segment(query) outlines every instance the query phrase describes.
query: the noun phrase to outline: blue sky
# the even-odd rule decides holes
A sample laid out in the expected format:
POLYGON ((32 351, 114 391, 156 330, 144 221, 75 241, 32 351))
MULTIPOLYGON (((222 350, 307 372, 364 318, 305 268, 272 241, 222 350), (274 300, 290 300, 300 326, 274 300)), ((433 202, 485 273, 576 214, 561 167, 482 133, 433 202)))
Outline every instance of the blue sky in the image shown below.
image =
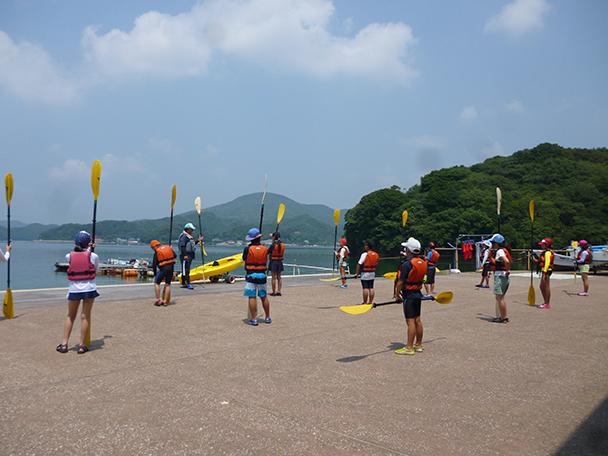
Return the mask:
POLYGON ((264 173, 269 175, 269 190, 306 203, 322 203, 334 207, 351 207, 370 191, 395 184, 407 188, 432 169, 460 164, 469 165, 491 156, 504 155, 548 141, 574 147, 608 146, 608 33, 603 22, 608 15, 607 1, 523 0, 375 0, 251 0, 161 1, 5 0, 0 3, 0 173, 14 172, 13 216, 20 220, 58 223, 89 220, 91 210, 89 177, 92 160, 101 159, 103 166, 99 219, 154 218, 168 214, 171 184, 178 184, 177 212, 192 210, 194 197, 200 194, 206 207, 263 189, 264 173))

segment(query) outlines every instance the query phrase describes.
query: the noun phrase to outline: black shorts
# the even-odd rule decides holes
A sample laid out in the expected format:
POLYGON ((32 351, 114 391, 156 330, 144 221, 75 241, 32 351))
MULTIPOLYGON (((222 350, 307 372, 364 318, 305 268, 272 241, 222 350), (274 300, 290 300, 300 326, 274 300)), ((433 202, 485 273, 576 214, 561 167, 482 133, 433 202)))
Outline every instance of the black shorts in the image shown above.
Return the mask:
POLYGON ((420 317, 421 313, 421 297, 406 297, 403 302, 403 309, 404 315, 406 319, 410 319, 420 317))
POLYGON ((173 278, 174 272, 174 264, 171 264, 160 267, 155 277, 154 282, 159 285, 164 279, 165 284, 170 284, 173 278))
POLYGON ((434 265, 428 265, 427 270, 426 278, 426 282, 425 283, 430 285, 435 283, 435 278, 436 266, 434 265))
POLYGON ((283 272, 284 270, 283 261, 281 260, 271 260, 269 266, 270 271, 274 273, 283 272))
POLYGON ((489 274, 491 265, 489 263, 485 263, 482 268, 482 277, 486 278, 489 274))
POLYGON ((361 280, 362 288, 365 289, 373 289, 374 287, 374 279, 370 280, 361 280))

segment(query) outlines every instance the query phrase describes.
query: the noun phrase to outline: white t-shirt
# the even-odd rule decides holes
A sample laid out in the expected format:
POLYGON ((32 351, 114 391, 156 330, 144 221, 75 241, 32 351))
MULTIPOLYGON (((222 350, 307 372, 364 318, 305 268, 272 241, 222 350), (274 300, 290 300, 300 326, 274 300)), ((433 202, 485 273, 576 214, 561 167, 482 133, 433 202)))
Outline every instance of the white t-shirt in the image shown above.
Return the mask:
POLYGON ((348 247, 346 246, 342 246, 339 250, 339 254, 338 252, 339 258, 339 262, 343 262, 349 251, 348 247))
MULTIPOLYGON (((92 280, 73 281, 69 280, 68 294, 71 293, 78 293, 96 291, 96 284, 94 279, 92 280)), ((97 254, 91 252, 90 260, 91 264, 95 266, 95 270, 97 271, 99 263, 99 258, 97 254)), ((69 264, 70 260, 70 252, 66 256, 66 260, 69 264)))
MULTIPOLYGON (((502 249, 497 250, 495 254, 495 260, 498 262, 508 262, 508 258, 504 249, 500 248, 502 249)), ((507 273, 507 271, 495 271, 495 276, 499 276, 508 274, 507 273)))
POLYGON ((8 261, 10 257, 10 252, 3 252, 1 248, 0 250, 0 262, 3 261, 8 261))
MULTIPOLYGON (((375 271, 371 271, 373 272, 361 272, 361 280, 374 280, 375 278, 375 271)), ((358 264, 362 267, 365 261, 367 256, 367 252, 363 252, 365 253, 362 253, 359 259, 358 264)))

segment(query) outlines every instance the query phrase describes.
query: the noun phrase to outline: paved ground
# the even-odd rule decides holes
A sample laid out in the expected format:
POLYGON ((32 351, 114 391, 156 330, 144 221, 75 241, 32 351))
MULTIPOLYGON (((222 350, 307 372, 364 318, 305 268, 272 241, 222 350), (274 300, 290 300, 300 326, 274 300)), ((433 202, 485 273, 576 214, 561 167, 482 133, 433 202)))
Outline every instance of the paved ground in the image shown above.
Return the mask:
MULTIPOLYGON (((179 290, 173 306, 156 309, 149 299, 135 299, 151 288, 105 289, 93 312, 93 350, 85 355, 55 353, 55 345, 60 342, 65 306, 43 304, 62 303, 62 296, 18 293, 17 318, 0 322, 0 455, 140 454, 164 455, 181 454, 322 454, 487 455, 608 454, 608 277, 591 277, 592 295, 583 299, 563 292, 579 290, 581 280, 555 280, 554 309, 545 312, 525 305, 529 280, 514 276, 508 297, 510 324, 488 323, 495 307, 490 291, 473 289, 477 275, 439 275, 439 290, 452 289, 456 297, 451 305, 424 303, 426 352, 410 357, 394 355, 404 338, 404 322, 399 306, 386 306, 360 316, 343 315, 336 306, 359 303, 360 288, 355 282, 347 291, 313 280, 287 280, 284 297, 272 299, 273 324, 250 327, 241 322, 246 312, 240 284, 210 286, 190 292, 179 290)), ((390 296, 390 281, 377 281, 378 302, 390 296)))

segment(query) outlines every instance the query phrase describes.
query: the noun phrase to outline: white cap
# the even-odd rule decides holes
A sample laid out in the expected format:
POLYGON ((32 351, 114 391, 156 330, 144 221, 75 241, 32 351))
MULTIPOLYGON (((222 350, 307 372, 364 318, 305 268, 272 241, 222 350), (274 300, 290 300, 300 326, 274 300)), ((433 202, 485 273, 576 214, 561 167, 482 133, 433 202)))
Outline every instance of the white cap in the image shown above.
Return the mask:
POLYGON ((411 252, 415 254, 421 253, 420 252, 421 248, 421 244, 419 241, 412 237, 410 237, 407 241, 401 244, 406 249, 411 252))
POLYGON ((189 229, 195 230, 196 229, 194 225, 192 223, 188 223, 184 226, 184 230, 189 229))

